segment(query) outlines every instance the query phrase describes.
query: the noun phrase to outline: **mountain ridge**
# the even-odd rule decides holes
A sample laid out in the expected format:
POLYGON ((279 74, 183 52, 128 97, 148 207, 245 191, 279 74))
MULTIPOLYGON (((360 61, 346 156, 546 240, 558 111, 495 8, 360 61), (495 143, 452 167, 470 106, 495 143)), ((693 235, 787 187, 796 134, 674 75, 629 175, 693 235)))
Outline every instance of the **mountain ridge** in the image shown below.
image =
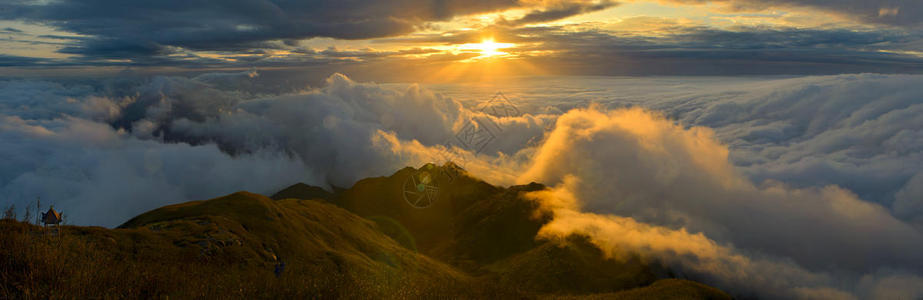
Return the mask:
POLYGON ((169 205, 136 216, 113 230, 94 227, 60 226, 35 237, 40 228, 8 220, 0 223, 0 242, 12 263, 0 275, 13 279, 0 288, 0 296, 35 295, 52 297, 60 292, 86 296, 142 297, 227 295, 240 298, 291 297, 458 298, 526 298, 550 296, 634 295, 628 299, 651 298, 681 290, 695 291, 689 299, 730 298, 721 291, 690 281, 661 278, 659 267, 638 260, 618 261, 608 258, 585 237, 576 234, 560 240, 535 239, 536 233, 552 216, 541 212, 537 203, 520 196, 524 193, 546 188, 539 183, 501 188, 460 172, 453 179, 441 175, 458 167, 427 164, 419 168, 404 168, 389 176, 362 179, 347 189, 331 192, 299 182, 269 197, 243 191, 212 199, 169 205), (438 187, 438 199, 426 208, 413 207, 401 194, 409 177, 422 175, 433 177, 431 184, 438 187), (41 269, 22 266, 45 266, 54 271, 53 261, 76 268, 39 274, 49 275, 32 283, 23 279, 41 269), (57 276, 80 279, 81 286, 101 285, 108 289, 94 290, 56 282, 57 276), (91 270, 112 264, 123 279, 115 279, 91 270), (68 244, 55 250, 45 249, 57 243, 68 244), (105 277, 114 283, 100 284, 105 277))

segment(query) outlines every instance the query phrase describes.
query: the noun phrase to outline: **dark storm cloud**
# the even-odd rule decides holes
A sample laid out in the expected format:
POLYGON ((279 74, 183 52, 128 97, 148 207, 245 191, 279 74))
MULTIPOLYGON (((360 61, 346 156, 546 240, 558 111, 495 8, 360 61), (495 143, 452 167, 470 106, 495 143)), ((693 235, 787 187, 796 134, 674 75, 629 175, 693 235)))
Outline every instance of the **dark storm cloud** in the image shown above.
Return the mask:
POLYGON ((416 48, 407 49, 396 51, 376 51, 372 49, 364 49, 356 51, 347 51, 339 50, 334 47, 330 47, 317 53, 328 57, 339 58, 354 57, 356 58, 371 59, 404 55, 432 54, 442 51, 434 49, 416 48))
POLYGON ((0 67, 15 66, 28 65, 32 65, 43 62, 48 61, 45 59, 30 57, 17 56, 7 55, 0 54, 0 67))
POLYGON ((507 23, 513 25, 519 25, 539 23, 554 21, 582 14, 603 10, 618 5, 618 3, 611 1, 604 1, 597 3, 565 3, 552 7, 532 11, 520 18, 507 23))
POLYGON ((779 29, 768 29, 757 27, 745 27, 726 30, 703 27, 680 27, 671 29, 663 37, 627 36, 594 30, 575 32, 560 28, 525 28, 512 30, 515 42, 537 44, 532 48, 524 48, 519 50, 556 50, 555 56, 533 58, 545 64, 572 68, 572 72, 600 74, 825 74, 845 72, 918 72, 923 70, 923 59, 917 56, 899 54, 901 50, 913 50, 913 42, 920 38, 904 31, 864 31, 785 28, 779 29))
POLYGON ((919 39, 919 36, 902 31, 877 30, 869 31, 858 31, 842 29, 808 29, 792 28, 738 27, 730 29, 719 29, 708 27, 684 27, 678 26, 665 30, 661 37, 628 35, 597 30, 575 31, 565 27, 533 27, 509 30, 509 34, 515 36, 516 42, 543 42, 554 48, 570 48, 575 49, 600 48, 662 49, 667 48, 763 49, 826 48, 859 47, 872 46, 879 48, 899 49, 901 45, 919 39))
POLYGON ((96 37, 63 50, 67 53, 104 57, 128 57, 163 54, 167 46, 172 46, 198 50, 223 50, 254 47, 264 41, 286 39, 298 39, 314 37, 329 37, 345 39, 363 39, 396 35, 408 33, 428 21, 443 20, 459 15, 498 10, 518 6, 517 0, 496 0, 462 1, 440 0, 364 1, 360 0, 342 1, 239 0, 218 2, 173 0, 165 1, 131 1, 109 0, 73 1, 64 0, 43 4, 20 1, 0 5, 0 19, 6 19, 43 22, 62 30, 96 37))
POLYGON ((103 40, 96 39, 87 41, 80 46, 71 46, 62 48, 57 52, 71 54, 78 54, 93 58, 121 58, 144 57, 166 55, 171 54, 175 52, 168 47, 154 42, 128 42, 117 40, 103 40))
POLYGON ((87 37, 73 36, 53 35, 39 35, 36 37, 41 38, 51 39, 64 40, 81 41, 90 40, 87 37))
POLYGON ((848 15, 865 22, 898 25, 919 25, 923 20, 923 1, 915 0, 670 0, 670 2, 703 4, 712 2, 730 4, 733 9, 744 10, 757 10, 788 6, 798 6, 809 7, 848 15))

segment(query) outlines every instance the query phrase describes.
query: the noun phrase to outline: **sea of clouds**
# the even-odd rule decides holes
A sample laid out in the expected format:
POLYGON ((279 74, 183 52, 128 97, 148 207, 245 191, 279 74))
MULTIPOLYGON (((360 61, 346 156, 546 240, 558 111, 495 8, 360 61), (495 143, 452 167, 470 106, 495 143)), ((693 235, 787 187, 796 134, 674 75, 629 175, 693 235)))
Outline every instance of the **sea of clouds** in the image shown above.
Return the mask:
POLYGON ((577 232, 584 233, 615 258, 639 252, 652 261, 666 264, 683 276, 710 283, 741 297, 879 299, 923 297, 923 135, 923 76, 870 74, 808 77, 731 78, 689 77, 529 77, 496 82, 431 85, 359 83, 337 73, 320 85, 297 92, 273 93, 257 85, 258 72, 212 73, 195 76, 122 77, 93 80, 2 80, 0 88, 0 205, 32 206, 37 197, 65 212, 71 224, 116 226, 139 213, 168 204, 211 198, 240 190, 269 194, 298 181, 328 187, 348 187, 361 178, 388 175, 402 167, 453 158, 470 172, 500 186, 542 181, 551 189, 529 195, 555 214, 554 220, 540 232, 545 239, 577 232), (498 90, 505 92, 517 114, 500 116, 482 108, 498 90), (493 136, 482 147, 473 147, 459 138, 469 125, 493 136))

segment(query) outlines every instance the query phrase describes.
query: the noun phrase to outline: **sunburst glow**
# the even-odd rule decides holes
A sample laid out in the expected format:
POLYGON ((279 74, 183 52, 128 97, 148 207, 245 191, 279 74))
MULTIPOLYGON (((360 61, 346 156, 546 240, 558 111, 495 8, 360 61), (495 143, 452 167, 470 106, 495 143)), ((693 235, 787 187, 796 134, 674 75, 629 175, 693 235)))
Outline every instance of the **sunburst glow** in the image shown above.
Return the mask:
POLYGON ((465 50, 474 50, 480 52, 479 58, 486 58, 499 56, 509 54, 506 52, 501 51, 499 49, 510 48, 516 45, 512 43, 501 43, 495 42, 493 38, 486 38, 481 41, 481 43, 472 43, 459 45, 458 49, 465 50))

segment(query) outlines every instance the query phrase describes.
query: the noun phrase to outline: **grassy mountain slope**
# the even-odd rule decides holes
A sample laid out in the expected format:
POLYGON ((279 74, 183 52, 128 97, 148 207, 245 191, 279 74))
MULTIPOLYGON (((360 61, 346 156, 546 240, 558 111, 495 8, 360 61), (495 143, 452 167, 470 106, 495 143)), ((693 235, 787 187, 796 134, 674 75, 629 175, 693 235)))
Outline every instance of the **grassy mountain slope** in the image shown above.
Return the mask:
POLYGON ((578 296, 601 295, 631 299, 661 298, 665 295, 693 295, 690 299, 727 298, 722 292, 690 281, 657 279, 655 270, 638 260, 621 262, 608 259, 584 237, 574 236, 557 241, 536 240, 537 230, 551 218, 537 209, 538 205, 522 197, 523 192, 544 189, 539 183, 501 189, 469 176, 453 165, 442 166, 426 165, 419 169, 405 168, 391 176, 363 179, 350 188, 332 193, 300 183, 269 197, 243 192, 204 201, 196 201, 163 207, 137 216, 116 229, 93 227, 61 226, 50 230, 10 220, 0 221, 0 258, 0 298, 113 297, 123 298, 180 297, 288 298, 323 297, 387 298, 527 298, 543 296, 578 296), (405 181, 426 171, 439 189, 436 201, 426 208, 412 207, 402 195, 405 181), (458 172, 446 177, 447 171, 458 172))
MULTIPOLYGON (((499 283, 507 289, 529 294, 542 293, 564 295, 607 293, 651 285, 659 280, 655 274, 663 274, 668 272, 635 259, 622 262, 609 259, 583 236, 573 236, 557 241, 537 240, 536 235, 541 226, 550 221, 551 214, 539 210, 538 204, 523 197, 522 193, 545 189, 543 185, 534 183, 506 188, 499 188, 471 176, 453 164, 449 163, 443 166, 428 164, 418 169, 405 168, 388 177, 367 178, 358 182, 351 188, 326 198, 349 211, 378 222, 391 237, 414 249, 487 281, 499 283), (422 173, 431 174, 439 190, 436 202, 424 209, 412 207, 402 195, 403 184, 412 176, 422 173)), ((691 281, 678 281, 658 291, 692 283, 691 281)), ((311 194, 289 194, 307 199, 311 194)))
POLYGON ((409 250, 380 232, 375 224, 333 205, 316 201, 291 199, 275 201, 263 196, 245 192, 237 193, 206 201, 197 201, 164 207, 138 216, 113 230, 96 227, 63 226, 45 231, 38 227, 8 220, 1 223, 0 256, 9 258, 2 269, 3 285, 0 289, 0 298, 26 296, 43 298, 68 297, 83 298, 101 296, 124 298, 172 296, 237 297, 314 297, 318 296, 383 297, 402 295, 407 297, 452 295, 463 292, 474 295, 495 295, 486 289, 463 291, 455 287, 474 287, 469 277, 444 264, 409 250), (275 276, 276 268, 283 263, 279 277, 275 276))

